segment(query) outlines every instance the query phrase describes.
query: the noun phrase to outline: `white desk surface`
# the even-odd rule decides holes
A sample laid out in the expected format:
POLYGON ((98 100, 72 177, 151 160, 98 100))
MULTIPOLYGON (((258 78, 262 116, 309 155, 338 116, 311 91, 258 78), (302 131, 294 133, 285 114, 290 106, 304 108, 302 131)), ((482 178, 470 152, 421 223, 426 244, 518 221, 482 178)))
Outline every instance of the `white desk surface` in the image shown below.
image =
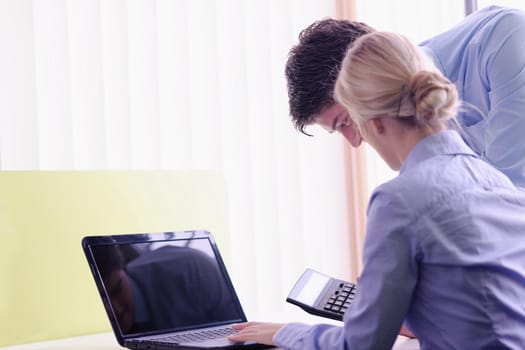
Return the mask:
MULTIPOLYGON (((102 334, 97 334, 64 339, 41 342, 7 347, 0 347, 1 350, 121 350, 123 349, 117 342, 113 334, 111 333, 100 333, 102 334)), ((419 345, 416 339, 408 339, 403 337, 399 337, 393 349, 394 350, 419 350, 419 345)))
MULTIPOLYGON (((113 333, 109 332, 61 339, 45 341, 13 346, 4 347, 0 347, 0 350, 120 350, 124 349, 118 343, 113 333)), ((248 319, 266 322, 275 322, 276 319, 280 322, 288 322, 299 321, 308 324, 326 323, 341 326, 341 322, 308 314, 296 307, 291 307, 287 313, 273 312, 265 312, 256 314, 248 319)), ((392 350, 420 350, 418 340, 399 336, 396 341, 392 350)))
POLYGON ((7 347, 0 347, 3 350, 39 350, 84 350, 122 350, 123 348, 117 343, 116 339, 112 333, 102 333, 100 334, 89 335, 41 342, 7 347))

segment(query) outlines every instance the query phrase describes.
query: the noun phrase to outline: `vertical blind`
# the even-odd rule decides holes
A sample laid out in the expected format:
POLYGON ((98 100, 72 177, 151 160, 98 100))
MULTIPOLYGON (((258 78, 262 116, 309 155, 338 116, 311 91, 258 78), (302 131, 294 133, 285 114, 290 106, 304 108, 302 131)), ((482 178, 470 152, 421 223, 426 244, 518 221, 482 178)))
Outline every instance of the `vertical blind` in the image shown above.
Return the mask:
POLYGON ((297 40, 298 33, 315 19, 335 15, 334 1, 309 0, 0 0, 0 170, 145 170, 208 169, 221 171, 226 179, 229 197, 230 271, 247 313, 291 311, 284 300, 293 282, 306 267, 313 267, 342 278, 349 278, 357 273, 349 262, 348 217, 342 139, 317 132, 311 139, 294 130, 289 120, 284 67, 288 51, 297 40))

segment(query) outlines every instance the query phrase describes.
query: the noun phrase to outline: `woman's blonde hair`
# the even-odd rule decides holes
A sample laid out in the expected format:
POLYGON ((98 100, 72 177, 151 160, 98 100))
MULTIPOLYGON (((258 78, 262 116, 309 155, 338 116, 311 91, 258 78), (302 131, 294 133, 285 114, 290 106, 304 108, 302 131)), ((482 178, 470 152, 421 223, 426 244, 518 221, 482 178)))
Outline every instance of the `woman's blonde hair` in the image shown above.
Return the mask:
POLYGON ((450 119, 455 119, 459 103, 457 91, 454 85, 440 73, 431 60, 422 51, 403 36, 388 32, 375 32, 365 35, 356 40, 345 55, 335 88, 335 99, 349 110, 351 118, 361 127, 367 120, 379 117, 393 117, 409 125, 428 131, 435 131, 443 128, 450 119))

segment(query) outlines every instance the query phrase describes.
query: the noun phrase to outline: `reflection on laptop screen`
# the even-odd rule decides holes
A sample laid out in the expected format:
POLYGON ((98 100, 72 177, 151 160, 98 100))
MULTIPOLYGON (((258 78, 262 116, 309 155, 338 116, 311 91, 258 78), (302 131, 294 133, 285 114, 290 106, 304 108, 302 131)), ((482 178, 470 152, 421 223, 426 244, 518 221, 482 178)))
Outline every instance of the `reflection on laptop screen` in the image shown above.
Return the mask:
POLYGON ((243 319, 242 310, 237 309, 235 296, 228 285, 208 239, 170 240, 98 245, 92 247, 92 253, 120 330, 123 335, 174 330, 190 329, 197 324, 200 328, 203 324, 218 324, 236 322, 243 319))

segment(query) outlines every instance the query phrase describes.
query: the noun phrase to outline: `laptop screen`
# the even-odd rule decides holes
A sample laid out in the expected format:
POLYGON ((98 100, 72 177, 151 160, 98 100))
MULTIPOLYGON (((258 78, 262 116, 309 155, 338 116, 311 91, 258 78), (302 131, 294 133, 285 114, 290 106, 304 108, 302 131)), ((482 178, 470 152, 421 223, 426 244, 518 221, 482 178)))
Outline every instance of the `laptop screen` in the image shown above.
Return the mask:
POLYGON ((99 288, 105 295, 106 308, 113 323, 115 323, 123 336, 150 333, 160 333, 244 321, 245 317, 225 268, 211 236, 204 234, 195 234, 196 230, 193 234, 171 232, 159 234, 146 234, 98 237, 95 244, 89 245, 96 272, 99 288))

